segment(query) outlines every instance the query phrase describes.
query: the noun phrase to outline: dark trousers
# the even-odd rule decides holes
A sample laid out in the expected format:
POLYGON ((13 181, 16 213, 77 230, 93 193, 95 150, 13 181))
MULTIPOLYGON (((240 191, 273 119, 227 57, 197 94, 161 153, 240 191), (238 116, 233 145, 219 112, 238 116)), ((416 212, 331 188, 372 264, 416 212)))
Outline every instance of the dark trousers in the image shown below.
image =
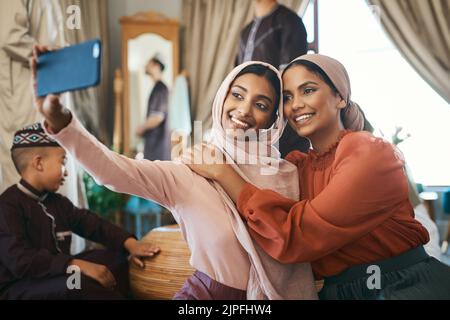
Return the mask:
POLYGON ((392 258, 364 265, 353 266, 340 274, 329 278, 325 278, 323 289, 320 291, 319 296, 321 300, 354 300, 358 299, 383 300, 426 300, 430 299, 445 300, 450 299, 450 267, 440 262, 432 257, 428 256, 422 246, 421 246, 392 258), (369 276, 367 272, 369 266, 378 266, 380 271, 380 288, 375 288, 369 287, 367 283, 369 276))
POLYGON ((25 279, 18 281, 7 287, 5 291, 1 293, 0 298, 11 300, 119 300, 124 299, 129 293, 128 268, 128 261, 125 254, 106 250, 91 250, 74 256, 74 259, 80 259, 107 266, 116 279, 117 285, 114 289, 105 288, 95 280, 81 274, 80 289, 69 289, 67 285, 67 281, 70 274, 65 274, 49 278, 35 279, 25 279))

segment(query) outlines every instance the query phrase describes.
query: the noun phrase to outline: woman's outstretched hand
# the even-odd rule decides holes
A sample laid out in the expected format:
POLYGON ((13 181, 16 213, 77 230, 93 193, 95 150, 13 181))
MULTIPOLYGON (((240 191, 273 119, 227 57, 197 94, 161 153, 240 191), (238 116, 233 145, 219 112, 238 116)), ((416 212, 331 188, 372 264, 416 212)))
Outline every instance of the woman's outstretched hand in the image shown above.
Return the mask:
POLYGON ((30 62, 32 77, 32 91, 34 104, 38 111, 42 114, 53 133, 57 133, 69 124, 72 116, 69 110, 60 104, 59 95, 50 94, 41 98, 37 94, 37 61, 40 54, 51 51, 48 47, 44 46, 35 45, 33 49, 33 55, 30 62))

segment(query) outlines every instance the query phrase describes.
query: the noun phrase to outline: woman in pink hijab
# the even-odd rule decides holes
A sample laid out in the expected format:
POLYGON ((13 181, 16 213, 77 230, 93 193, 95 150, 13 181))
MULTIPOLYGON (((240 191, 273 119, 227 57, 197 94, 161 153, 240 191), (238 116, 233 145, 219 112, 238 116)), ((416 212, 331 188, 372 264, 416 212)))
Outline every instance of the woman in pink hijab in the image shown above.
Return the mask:
MULTIPOLYGON (((309 263, 282 264, 271 258, 253 242, 234 204, 219 185, 196 174, 180 161, 152 161, 131 159, 111 151, 87 131, 69 110, 60 105, 58 97, 50 95, 44 98, 35 97, 37 107, 45 118, 44 125, 48 133, 64 147, 100 183, 115 191, 134 195, 157 202, 170 210, 180 226, 191 252, 191 265, 197 270, 175 297, 177 299, 318 299, 309 263)), ((235 68, 227 77, 219 88, 212 108, 214 125, 212 131, 213 143, 228 156, 228 160, 243 178, 263 188, 272 187, 278 192, 291 199, 298 199, 298 188, 292 188, 297 179, 295 166, 281 159, 277 149, 273 146, 278 140, 284 128, 284 121, 281 109, 281 76, 275 68, 265 63, 249 62, 235 68)), ((37 65, 34 59, 33 68, 37 65)))
POLYGON ((389 143, 364 131, 364 118, 351 98, 350 81, 344 66, 335 59, 319 54, 301 56, 289 64, 283 73, 284 114, 289 124, 300 136, 310 139, 312 149, 307 153, 293 151, 286 158, 298 168, 300 198, 294 201, 272 190, 262 188, 242 179, 230 165, 205 165, 189 164, 194 171, 219 183, 235 203, 254 240, 270 256, 283 263, 311 262, 316 280, 324 280, 324 286, 319 295, 320 299, 450 299, 450 268, 425 253, 423 246, 429 239, 427 231, 414 217, 413 209, 408 198, 408 184, 404 169, 404 161, 399 151, 389 143))

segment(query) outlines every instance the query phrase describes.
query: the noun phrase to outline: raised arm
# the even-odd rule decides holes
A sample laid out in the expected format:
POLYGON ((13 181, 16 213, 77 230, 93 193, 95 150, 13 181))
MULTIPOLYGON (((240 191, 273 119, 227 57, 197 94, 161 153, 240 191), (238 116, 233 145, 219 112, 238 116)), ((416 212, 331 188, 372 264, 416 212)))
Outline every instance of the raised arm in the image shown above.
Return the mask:
MULTIPOLYGON (((76 117, 72 117, 71 123, 57 134, 48 133, 73 156, 95 179, 99 183, 117 192, 131 194, 144 198, 153 200, 171 209, 175 204, 179 204, 187 198, 192 187, 193 174, 185 165, 167 161, 135 160, 112 151, 102 144, 82 126, 76 117)), ((44 127, 49 131, 49 124, 44 121, 44 127)))
MULTIPOLYGON (((179 204, 189 197, 189 192, 192 188, 193 173, 184 165, 180 163, 161 161, 135 160, 116 153, 110 150, 89 133, 71 113, 68 109, 61 105, 58 96, 52 95, 44 97, 38 97, 34 91, 34 100, 38 111, 45 117, 44 127, 49 135, 53 138, 78 160, 81 164, 95 179, 98 183, 102 184, 115 191, 123 193, 133 194, 147 199, 151 199, 169 208, 179 204)), ((36 88, 36 57, 38 53, 47 50, 39 46, 35 51, 35 55, 31 63, 33 74, 33 83, 36 88)))

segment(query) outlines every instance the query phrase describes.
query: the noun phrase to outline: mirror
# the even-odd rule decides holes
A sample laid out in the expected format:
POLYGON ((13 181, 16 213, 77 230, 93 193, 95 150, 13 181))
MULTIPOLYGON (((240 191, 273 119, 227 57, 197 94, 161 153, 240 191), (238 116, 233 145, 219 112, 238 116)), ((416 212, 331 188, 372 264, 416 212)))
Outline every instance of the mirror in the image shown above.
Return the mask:
POLYGON ((130 143, 129 148, 132 153, 138 152, 142 154, 144 147, 144 140, 136 134, 136 129, 143 124, 147 116, 149 96, 154 88, 155 83, 155 79, 146 73, 147 64, 155 56, 162 60, 165 67, 163 72, 161 81, 166 85, 170 92, 173 80, 173 65, 171 59, 167 59, 172 57, 172 43, 158 35, 150 33, 140 35, 134 39, 128 40, 128 61, 129 85, 129 103, 130 107, 129 128, 130 143))
POLYGON ((178 53, 179 41, 179 26, 177 21, 169 19, 162 15, 152 12, 143 12, 130 17, 124 17, 120 20, 122 27, 122 70, 124 78, 123 91, 123 121, 122 125, 123 139, 123 153, 128 156, 134 157, 137 152, 142 152, 144 147, 144 139, 136 134, 138 127, 142 125, 147 117, 148 100, 155 84, 154 78, 146 72, 149 61, 156 56, 165 65, 161 80, 170 91, 173 82, 179 71, 178 53))

